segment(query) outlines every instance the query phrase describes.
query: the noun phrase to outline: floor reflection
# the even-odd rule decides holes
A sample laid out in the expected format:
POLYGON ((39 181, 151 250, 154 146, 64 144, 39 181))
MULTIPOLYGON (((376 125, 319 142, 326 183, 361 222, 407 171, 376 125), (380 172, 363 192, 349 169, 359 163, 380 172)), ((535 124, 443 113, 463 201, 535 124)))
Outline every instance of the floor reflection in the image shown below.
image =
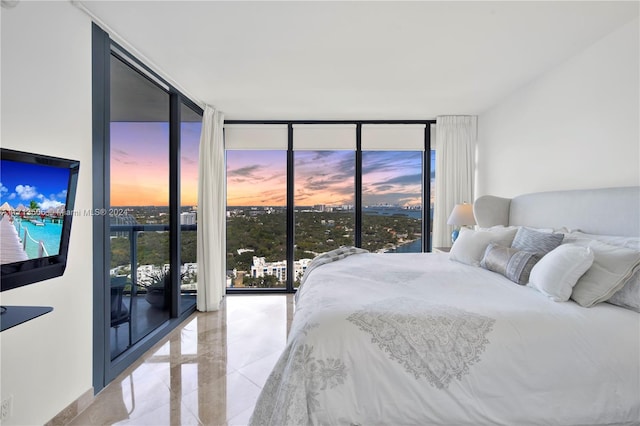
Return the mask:
POLYGON ((165 339, 156 345, 101 392, 90 407, 78 416, 71 425, 104 425, 108 424, 155 425, 171 424, 176 425, 247 425, 260 390, 284 347, 293 313, 293 295, 228 295, 220 312, 195 313, 165 339))

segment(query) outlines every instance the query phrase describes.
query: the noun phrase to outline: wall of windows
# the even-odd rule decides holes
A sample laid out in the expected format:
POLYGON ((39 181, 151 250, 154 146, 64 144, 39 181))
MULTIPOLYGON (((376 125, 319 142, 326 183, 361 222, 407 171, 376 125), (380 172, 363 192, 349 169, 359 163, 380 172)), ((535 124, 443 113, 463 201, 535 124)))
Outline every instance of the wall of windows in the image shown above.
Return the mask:
POLYGON ((266 123, 227 121, 225 125, 225 144, 227 152, 227 292, 263 289, 294 291, 309 263, 318 254, 343 246, 359 246, 373 252, 401 253, 430 251, 430 239, 434 181, 435 152, 430 149, 430 122, 315 122, 311 123, 287 122, 266 123))

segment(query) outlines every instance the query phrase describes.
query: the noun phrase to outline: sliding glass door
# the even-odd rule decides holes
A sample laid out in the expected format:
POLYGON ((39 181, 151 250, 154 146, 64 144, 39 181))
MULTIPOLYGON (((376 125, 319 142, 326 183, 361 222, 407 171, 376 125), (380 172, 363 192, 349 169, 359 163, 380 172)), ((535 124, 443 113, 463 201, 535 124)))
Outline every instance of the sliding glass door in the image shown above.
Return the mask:
POLYGON ((195 310, 197 279, 196 249, 198 156, 202 116, 202 110, 159 76, 115 43, 97 25, 92 26, 93 159, 93 205, 94 327, 93 385, 96 393, 195 310))
POLYGON ((111 263, 109 272, 112 298, 111 305, 111 358, 113 359, 169 319, 171 295, 169 240, 169 224, 171 217, 169 206, 169 94, 117 57, 111 56, 110 167, 110 205, 108 211, 111 225, 110 244, 111 263))

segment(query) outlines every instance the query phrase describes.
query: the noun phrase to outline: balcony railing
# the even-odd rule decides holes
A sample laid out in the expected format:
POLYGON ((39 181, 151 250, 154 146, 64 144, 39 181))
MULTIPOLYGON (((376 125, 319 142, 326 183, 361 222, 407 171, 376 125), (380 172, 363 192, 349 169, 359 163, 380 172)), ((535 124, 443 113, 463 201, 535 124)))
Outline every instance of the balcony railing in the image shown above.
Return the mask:
MULTIPOLYGON (((117 264, 110 268, 111 286, 111 359, 117 357, 133 344, 141 339, 169 319, 169 296, 172 292, 167 293, 164 285, 152 287, 151 282, 161 279, 162 274, 169 271, 169 225, 161 224, 114 224, 109 226, 112 243, 111 252, 114 257, 114 250, 119 250, 117 264), (154 264, 140 265, 140 254, 145 258, 154 257, 154 264), (140 237, 145 234, 155 237, 152 241, 142 242, 140 237), (128 239, 128 253, 124 252, 127 243, 122 241, 116 245, 115 239, 124 239, 128 239), (154 234, 165 234, 158 237, 154 234)), ((179 312, 184 312, 193 308, 196 302, 196 283, 184 283, 183 278, 194 282, 197 272, 195 261, 193 265, 181 264, 179 312), (189 274, 184 273, 188 268, 189 274)), ((194 250, 196 225, 180 225, 180 231, 183 243, 193 237, 190 246, 194 250)), ((195 259, 195 255, 191 252, 190 256, 195 259)), ((181 262, 185 261, 181 256, 181 262)))
MULTIPOLYGON (((140 266, 138 260, 138 238, 141 232, 153 232, 160 233, 164 232, 168 233, 170 229, 168 224, 115 224, 110 226, 110 232, 112 236, 126 238, 129 240, 129 250, 131 282, 131 294, 135 296, 138 288, 140 287, 138 270, 140 266)), ((180 225, 180 230, 181 234, 190 231, 197 232, 197 225, 180 225)), ((185 288, 184 283, 181 283, 181 292, 185 294, 195 293, 195 288, 185 288)), ((163 265, 168 265, 170 262, 168 258, 163 261, 163 265)), ((116 267, 128 266, 126 265, 117 265, 116 267)), ((170 254, 167 251, 166 256, 170 254)), ((182 271, 181 276, 185 273, 182 271)))

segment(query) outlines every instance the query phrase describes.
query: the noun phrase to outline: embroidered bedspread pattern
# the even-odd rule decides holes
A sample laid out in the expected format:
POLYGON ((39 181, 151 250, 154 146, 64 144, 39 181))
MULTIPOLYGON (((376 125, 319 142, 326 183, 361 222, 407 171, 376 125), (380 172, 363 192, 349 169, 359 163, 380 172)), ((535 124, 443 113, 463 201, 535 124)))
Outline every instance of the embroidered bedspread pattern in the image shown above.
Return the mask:
POLYGON ((639 355, 638 314, 610 306, 586 311, 574 304, 553 303, 532 289, 518 286, 491 272, 450 262, 443 256, 361 254, 333 263, 309 275, 298 302, 288 344, 262 391, 251 420, 251 425, 356 424, 570 424, 625 423, 640 416, 639 390, 637 360, 639 355), (615 358, 600 372, 592 369, 611 357, 615 358))
POLYGON ((496 320, 449 306, 433 305, 405 297, 398 297, 369 305, 349 316, 347 320, 372 337, 371 341, 392 360, 399 363, 418 380, 422 377, 438 389, 446 389, 453 378, 460 380, 468 372, 471 365, 479 361, 485 346, 489 341, 486 337, 496 320))

